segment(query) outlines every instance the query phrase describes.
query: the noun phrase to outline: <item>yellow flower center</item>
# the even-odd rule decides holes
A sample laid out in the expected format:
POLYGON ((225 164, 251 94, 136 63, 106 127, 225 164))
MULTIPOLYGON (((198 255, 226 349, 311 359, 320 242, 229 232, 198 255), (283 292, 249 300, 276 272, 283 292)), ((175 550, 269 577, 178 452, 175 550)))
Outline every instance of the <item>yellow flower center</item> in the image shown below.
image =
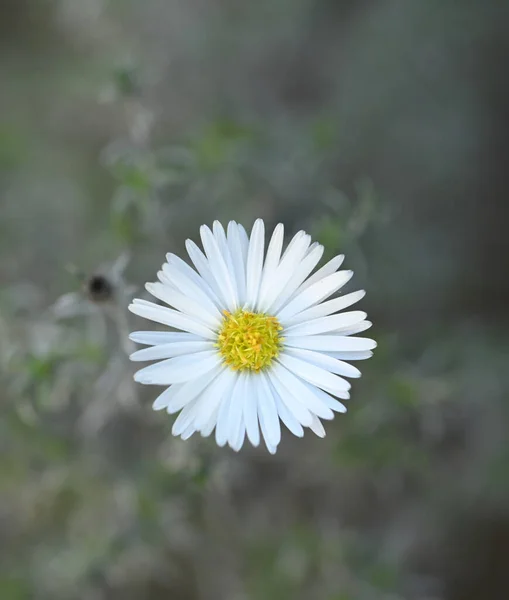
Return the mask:
POLYGON ((275 317, 260 313, 254 313, 240 309, 232 313, 223 310, 224 320, 218 335, 218 340, 216 345, 226 364, 234 370, 248 370, 257 372, 269 366, 279 353, 283 339, 279 333, 283 328, 275 317))

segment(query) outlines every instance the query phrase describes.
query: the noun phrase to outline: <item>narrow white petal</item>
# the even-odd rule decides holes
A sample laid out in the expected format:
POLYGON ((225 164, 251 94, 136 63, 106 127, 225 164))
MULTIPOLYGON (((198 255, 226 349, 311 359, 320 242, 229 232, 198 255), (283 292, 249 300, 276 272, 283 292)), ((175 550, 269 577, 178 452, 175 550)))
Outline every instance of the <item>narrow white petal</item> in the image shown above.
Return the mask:
POLYGON ((372 327, 372 322, 368 320, 364 320, 353 326, 343 328, 334 332, 342 335, 347 336, 353 335, 364 332, 372 327))
POLYGON ((323 317, 292 326, 285 329, 283 334, 285 338, 292 336, 300 336, 313 335, 334 332, 352 327, 352 325, 358 325, 367 316, 365 312, 361 311, 350 311, 334 315, 323 317))
POLYGON ((306 257, 313 252, 314 252, 315 249, 321 246, 322 245, 317 242, 313 242, 309 247, 306 252, 305 257, 306 257))
POLYGON ((327 276, 332 274, 336 272, 342 264, 344 260, 344 255, 338 255, 332 259, 322 267, 313 274, 313 275, 303 282, 299 289, 295 292, 294 297, 309 287, 327 276))
POLYGON ((237 377, 237 381, 232 394, 232 399, 230 403, 228 418, 228 443, 233 448, 237 439, 238 434, 242 418, 243 418, 243 409, 244 393, 246 382, 246 374, 241 372, 237 377))
POLYGON ((153 410, 158 411, 166 408, 171 399, 174 397, 184 384, 174 384, 169 387, 162 392, 154 401, 152 406, 153 410))
POLYGON ((310 428, 319 438, 324 438, 326 434, 325 430, 319 418, 315 415, 313 415, 313 421, 311 425, 310 424, 310 428))
MULTIPOLYGON (((322 402, 332 410, 341 413, 345 413, 347 409, 345 405, 329 394, 323 390, 303 380, 304 385, 320 398, 322 402)), ((349 395, 347 391, 342 393, 338 393, 337 396, 342 399, 349 400, 349 395)))
POLYGON ((229 416, 230 406, 234 397, 233 394, 235 389, 235 385, 228 395, 225 394, 219 406, 216 425, 215 437, 217 445, 221 447, 225 445, 227 442, 229 434, 229 416))
POLYGON ((373 356, 373 351, 326 351, 326 354, 333 357, 344 361, 367 360, 373 356))
POLYGON ((285 354, 295 357, 325 369, 333 373, 344 376, 353 378, 357 378, 361 376, 361 372, 355 367, 347 363, 320 352, 295 348, 289 348, 285 350, 285 354))
POLYGON ((212 289, 191 267, 183 268, 173 258, 169 257, 170 262, 166 263, 162 266, 163 272, 168 285, 177 289, 183 294, 191 298, 202 306, 213 315, 217 316, 221 314, 218 308, 220 301, 212 289))
POLYGON ((275 395, 272 387, 265 373, 261 372, 257 375, 252 376, 255 384, 255 389, 259 420, 262 433, 267 445, 277 447, 281 439, 281 432, 275 395))
POLYGON ((179 436, 189 428, 194 422, 196 415, 196 409, 198 401, 197 397, 186 405, 180 413, 174 423, 172 429, 172 436, 179 436))
POLYGON ((207 422, 199 429, 200 433, 202 437, 206 437, 210 436, 215 427, 217 423, 219 408, 219 406, 217 406, 207 422))
POLYGON ((257 374, 249 374, 245 391, 244 414, 244 419, 247 436, 252 445, 256 447, 260 444, 260 436, 258 420, 258 409, 257 386, 258 377, 257 374))
POLYGON ((274 389, 274 397, 278 413, 281 420, 291 433, 298 437, 303 437, 304 431, 302 426, 289 410, 282 400, 278 393, 274 389))
POLYGON ((277 364, 272 368, 272 373, 288 391, 293 399, 293 402, 302 404, 310 412, 322 418, 329 420, 333 418, 333 412, 325 405, 321 401, 311 390, 306 387, 301 379, 295 373, 291 368, 292 364, 288 357, 285 357, 285 362, 291 366, 287 367, 281 360, 281 364, 277 364))
POLYGON ((213 223, 212 231, 218 245, 220 251, 226 263, 230 273, 233 272, 233 265, 229 248, 227 242, 226 233, 221 223, 217 219, 213 223))
POLYGON ((249 243, 246 272, 246 303, 249 308, 255 309, 258 297, 262 271, 265 233, 263 220, 257 219, 253 226, 249 243))
POLYGON ((291 280, 298 268, 305 255, 311 240, 310 236, 305 234, 298 237, 294 244, 287 251, 283 256, 278 266, 267 283, 267 290, 264 298, 260 298, 258 305, 260 311, 266 311, 274 302, 291 280))
MULTIPOLYGON (((242 413, 237 433, 235 438, 229 446, 237 453, 242 447, 245 439, 246 433, 246 426, 244 420, 243 414, 242 413)), ((245 403, 245 398, 243 400, 245 403)))
POLYGON ((186 430, 182 432, 181 437, 182 440, 186 440, 190 438, 196 431, 196 430, 193 424, 191 424, 186 430))
POLYGON ((318 244, 304 258, 297 267, 288 283, 274 301, 268 309, 271 312, 276 312, 287 303, 288 299, 292 296, 295 291, 308 276, 318 263, 323 255, 324 247, 318 244))
POLYGON ((351 278, 354 272, 350 271, 341 271, 336 273, 329 275, 307 288, 297 295, 276 314, 281 323, 285 322, 290 318, 308 308, 321 302, 333 294, 346 284, 351 278))
POLYGON ((130 340, 136 343, 153 346, 151 345, 167 344, 177 342, 204 341, 201 337, 194 334, 179 332, 155 331, 137 331, 139 332, 134 332, 129 335, 130 340))
POLYGON ((247 265, 247 260, 249 245, 249 237, 245 229, 241 224, 237 224, 243 255, 244 260, 244 264, 247 265))
POLYGON ((365 290, 359 290, 316 305, 301 312, 286 320, 283 324, 283 326, 288 327, 318 318, 327 316, 340 311, 356 303, 365 296, 365 290))
POLYGON ((265 297, 268 290, 268 284, 272 279, 274 273, 279 264, 284 238, 284 226, 280 223, 274 229, 268 248, 263 269, 262 278, 260 289, 259 298, 261 299, 265 297))
POLYGON ((229 270, 227 263, 212 232, 207 226, 203 225, 200 229, 200 234, 205 252, 209 262, 209 266, 213 276, 226 301, 226 307, 230 310, 235 310, 238 306, 238 295, 232 271, 229 270))
POLYGON ((279 396, 290 412, 298 421, 302 425, 307 427, 311 424, 312 418, 311 412, 298 400, 293 395, 293 391, 286 386, 281 379, 276 365, 268 374, 268 376, 274 388, 277 392, 279 396))
POLYGON ((243 253, 242 244, 238 227, 234 221, 231 221, 228 225, 227 242, 233 264, 233 269, 237 285, 239 297, 239 304, 244 305, 246 294, 246 265, 243 253))
POLYGON ((212 329, 218 328, 222 319, 220 314, 215 307, 213 312, 207 309, 203 304, 198 302, 191 297, 182 293, 179 291, 161 283, 148 283, 144 286, 150 294, 181 312, 204 324, 208 327, 212 329))
POLYGON ((266 446, 269 453, 273 455, 275 454, 277 450, 277 446, 273 446, 269 444, 266 441, 266 446))
POLYGON ((133 302, 128 308, 132 313, 155 322, 189 332, 207 339, 216 339, 217 334, 201 323, 190 317, 172 309, 160 306, 150 303, 133 302))
MULTIPOLYGON (((295 374, 300 378, 324 390, 333 394, 340 392, 348 391, 352 385, 348 381, 322 368, 283 353, 279 358, 280 363, 286 367, 290 371, 295 374)), ((321 416, 317 411, 312 411, 321 416)))
POLYGON ((214 349, 214 343, 210 341, 189 341, 187 342, 181 342, 177 343, 173 342, 168 344, 160 344, 139 350, 130 355, 130 360, 137 362, 165 359, 188 354, 214 349))
MULTIPOLYGON (((223 303, 217 294, 209 284, 205 280, 205 279, 183 260, 175 254, 170 253, 166 254, 167 264, 163 265, 163 271, 169 279, 169 283, 174 283, 176 287, 185 293, 184 284, 179 280, 175 280, 175 270, 182 275, 202 291, 202 297, 209 299, 215 306, 223 306, 223 303)), ((201 254, 206 263, 206 259, 199 249, 198 249, 201 254)))
POLYGON ((199 377, 194 378, 184 383, 175 395, 169 400, 167 407, 167 413, 172 414, 180 410, 190 402, 199 396, 221 373, 221 368, 217 367, 199 377))
POLYGON ((174 287, 171 279, 169 275, 162 270, 157 271, 157 277, 159 281, 165 285, 170 285, 168 286, 174 287))
POLYGON ((159 307, 159 305, 152 302, 144 299, 135 298, 132 300, 132 304, 135 304, 141 306, 155 307, 159 307))
POLYGON ((316 335, 314 336, 290 337, 284 340, 284 345, 288 347, 293 347, 328 352, 362 352, 376 348, 376 342, 368 338, 360 338, 337 335, 316 335))
POLYGON ((220 287, 217 282, 217 281, 212 272, 211 267, 207 258, 200 249, 193 241, 188 239, 186 242, 186 248, 190 258, 198 272, 212 290, 219 300, 222 308, 226 307, 228 304, 228 297, 220 287))
POLYGON ((135 381, 143 384, 154 385, 169 385, 175 383, 183 383, 189 380, 200 376, 216 368, 220 365, 221 361, 216 351, 206 351, 194 354, 171 358, 149 366, 142 369, 137 372, 134 377, 135 381))
POLYGON ((229 368, 224 368, 220 374, 206 389, 203 393, 200 399, 201 406, 199 415, 196 420, 196 427, 203 433, 211 419, 216 415, 220 405, 224 399, 230 396, 237 377, 237 374, 229 368))
POLYGON ((293 252, 295 245, 301 240, 306 237, 308 237, 305 231, 301 230, 300 230, 293 236, 288 245, 283 253, 281 260, 287 257, 289 253, 293 252))

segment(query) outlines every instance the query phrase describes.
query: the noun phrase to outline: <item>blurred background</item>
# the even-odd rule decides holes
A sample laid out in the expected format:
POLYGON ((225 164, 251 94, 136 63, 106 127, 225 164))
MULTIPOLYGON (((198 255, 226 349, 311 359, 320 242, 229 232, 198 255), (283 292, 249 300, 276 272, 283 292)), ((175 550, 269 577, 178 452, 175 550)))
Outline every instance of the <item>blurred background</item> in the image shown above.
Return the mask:
POLYGON ((509 384, 507 191, 509 187, 509 4, 501 0, 343 0, 2 0, 0 14, 0 599, 133 600, 501 600, 509 596, 509 384), (183 255, 185 238, 198 239, 199 224, 236 219, 249 228, 258 215, 271 227, 282 220, 289 235, 303 228, 326 246, 327 258, 344 251, 347 266, 356 272, 351 288, 369 291, 362 305, 375 323, 372 334, 380 346, 354 385, 348 413, 327 424, 327 438, 285 436, 276 456, 245 446, 240 454, 216 448, 212 439, 173 440, 170 417, 150 410, 155 390, 133 385, 127 332, 141 327, 125 306, 154 277, 168 250, 183 255))

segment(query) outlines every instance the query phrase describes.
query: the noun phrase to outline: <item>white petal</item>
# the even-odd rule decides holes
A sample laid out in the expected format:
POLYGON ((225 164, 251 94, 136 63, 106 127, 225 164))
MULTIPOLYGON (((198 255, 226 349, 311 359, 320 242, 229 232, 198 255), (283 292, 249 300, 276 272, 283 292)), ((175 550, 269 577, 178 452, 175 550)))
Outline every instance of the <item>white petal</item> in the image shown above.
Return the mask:
POLYGON ((340 333, 341 335, 348 336, 357 334, 366 331, 372 327, 372 321, 364 320, 353 326, 343 328, 340 330, 336 330, 335 333, 340 333))
POLYGON ((271 280, 276 269, 279 264, 284 238, 284 226, 280 223, 274 229, 268 248, 263 269, 262 278, 260 289, 259 298, 264 298, 268 289, 268 284, 271 280))
POLYGON ((313 421, 311 425, 310 424, 310 428, 318 437, 323 438, 325 437, 326 433, 320 420, 316 415, 313 415, 313 421))
POLYGON ((356 303, 365 296, 365 290, 359 290, 316 305, 301 312, 288 319, 284 322, 284 326, 287 327, 318 318, 327 316, 331 314, 336 313, 356 303))
POLYGON ((310 307, 321 302, 333 294, 346 284, 351 278, 354 272, 350 271, 341 271, 327 276, 309 287, 293 298, 280 312, 276 314, 281 323, 310 307))
POLYGON ((180 410, 190 402, 196 398, 222 373, 219 367, 210 371, 201 376, 192 379, 183 384, 176 394, 168 401, 167 411, 170 415, 180 410))
POLYGON ((361 376, 361 372, 355 367, 345 362, 332 357, 326 354, 319 352, 294 348, 289 348, 285 350, 285 354, 295 357, 325 369, 333 373, 344 376, 353 378, 357 378, 361 376))
POLYGON ((332 274, 336 272, 344 261, 344 255, 338 255, 332 259, 317 271, 308 279, 302 283, 299 289, 295 292, 294 297, 300 293, 315 283, 319 281, 327 276, 332 274))
POLYGON ((255 390, 261 431, 268 446, 277 447, 281 439, 281 432, 275 395, 272 387, 265 373, 261 372, 257 376, 253 374, 253 380, 255 384, 255 390))
POLYGON ((152 407, 156 411, 166 409, 170 400, 174 397, 184 384, 174 384, 169 387, 162 392, 154 401, 152 407))
MULTIPOLYGON (((242 413, 237 433, 235 439, 231 442, 230 447, 237 453, 242 447, 245 439, 246 433, 246 428, 243 415, 242 413)), ((245 402, 245 399, 242 400, 245 402)))
POLYGON ((165 359, 188 354, 193 354, 197 352, 214 349, 214 343, 210 341, 187 341, 189 342, 184 342, 164 344, 160 344, 139 350, 130 355, 130 360, 135 362, 157 360, 165 359))
POLYGON ((318 263, 322 257, 324 249, 321 245, 317 244, 303 259, 295 270, 290 280, 268 309, 271 312, 276 312, 287 303, 288 299, 292 296, 295 291, 308 276, 318 263))
MULTIPOLYGON (((348 381, 322 368, 282 353, 278 360, 290 371, 302 379, 320 388, 333 394, 344 392, 349 390, 351 385, 348 381)), ((316 411, 313 411, 319 416, 323 416, 316 411)))
POLYGON ((265 312, 274 302, 288 284, 302 261, 310 244, 311 239, 309 235, 304 234, 299 236, 293 244, 291 243, 272 276, 267 283, 267 290, 265 296, 259 300, 258 307, 260 311, 265 312))
POLYGON ((266 446, 269 453, 273 455, 275 454, 277 450, 277 446, 273 446, 269 444, 266 441, 266 446))
POLYGON ((329 420, 333 418, 333 412, 325 405, 321 401, 310 389, 306 387, 301 379, 291 369, 291 360, 287 357, 280 357, 280 359, 285 358, 285 362, 290 364, 290 367, 284 368, 287 366, 282 362, 274 366, 271 372, 288 391, 293 399, 294 403, 300 403, 310 412, 322 418, 329 420))
POLYGON ((244 412, 244 419, 247 436, 252 445, 256 447, 259 445, 260 440, 260 436, 258 420, 258 412, 257 383, 258 379, 257 374, 253 375, 249 374, 245 391, 244 412))
POLYGON ((216 339, 217 334, 203 324, 188 316, 169 308, 159 306, 155 304, 146 302, 140 302, 136 300, 127 308, 134 314, 152 321, 189 332, 207 339, 216 339))
POLYGON ((214 312, 211 311, 202 304, 196 301, 191 297, 182 293, 179 291, 161 283, 148 283, 144 286, 150 294, 181 312, 204 324, 211 329, 216 329, 221 325, 222 318, 218 310, 214 306, 214 312))
POLYGON ((208 259, 211 272, 223 294, 222 294, 226 301, 226 307, 230 310, 235 310, 238 306, 238 295, 233 274, 228 268, 227 262, 222 254, 215 237, 207 226, 203 225, 200 229, 200 233, 205 253, 208 259))
POLYGON ((187 381, 201 376, 210 371, 219 367, 221 361, 216 351, 207 351, 168 359, 141 369, 134 376, 135 381, 143 384, 154 385, 169 385, 175 383, 183 383, 187 381))
POLYGON ((289 253, 293 251, 296 244, 303 239, 303 238, 308 237, 305 231, 301 230, 300 230, 293 236, 284 252, 281 261, 284 257, 285 259, 289 253))
MULTIPOLYGON (((278 393, 274 389, 274 397, 278 413, 281 420, 291 433, 298 437, 303 437, 304 433, 302 426, 298 421, 292 414, 284 403, 278 393)), ((269 447, 269 445, 266 441, 267 447, 269 447)))
POLYGON ((200 399, 200 412, 196 420, 196 428, 203 433, 203 430, 207 428, 209 422, 217 413, 218 409, 224 398, 230 397, 232 390, 237 378, 237 374, 229 368, 225 368, 220 374, 206 389, 203 393, 200 399))
POLYGON ((306 257, 313 252, 315 252, 313 251, 322 245, 317 242, 313 242, 309 247, 306 252, 305 257, 306 257))
POLYGON ((206 437, 210 436, 216 425, 218 417, 219 407, 218 405, 213 413, 209 418, 209 419, 199 430, 202 437, 206 437))
POLYGON ((233 272, 234 272, 237 285, 239 297, 239 302, 242 306, 245 302, 246 290, 246 264, 244 259, 242 245, 238 225, 233 221, 231 221, 228 226, 227 241, 233 264, 233 272))
POLYGON ((244 260, 244 264, 247 265, 247 260, 249 245, 249 237, 245 229, 241 224, 237 224, 238 229, 240 238, 243 255, 244 260))
MULTIPOLYGON (((209 299, 214 305, 223 307, 223 303, 213 289, 205 280, 205 279, 183 260, 175 254, 170 253, 166 254, 167 264, 163 265, 163 270, 170 283, 175 285, 179 289, 187 294, 187 287, 184 287, 184 283, 180 280, 175 280, 175 271, 185 277, 186 281, 189 281, 202 291, 201 299, 209 299)), ((199 251, 201 255, 206 262, 204 255, 199 251)))
POLYGON ((228 417, 228 442, 232 449, 236 442, 243 415, 243 409, 244 393, 246 382, 246 374, 241 372, 237 377, 237 381, 232 394, 232 399, 230 403, 228 417))
POLYGON ((193 241, 188 239, 186 242, 186 248, 190 258, 199 273, 203 279, 213 291, 215 296, 219 299, 222 308, 225 308, 228 304, 228 297, 220 287, 212 272, 211 267, 207 258, 200 249, 193 241))
POLYGON ((193 425, 196 415, 196 407, 198 402, 198 398, 196 398, 188 403, 180 413, 174 423, 172 429, 172 436, 178 436, 185 432, 189 427, 193 425))
POLYGON ((279 396, 290 412, 297 420, 300 424, 307 427, 311 424, 312 418, 311 412, 298 400, 294 398, 292 390, 282 383, 276 364, 276 366, 267 374, 274 388, 277 392, 279 396))
POLYGON ((193 334, 181 332, 153 331, 137 331, 139 332, 134 332, 129 335, 129 339, 136 343, 148 345, 152 345, 167 344, 177 342, 202 341, 201 337, 193 334))
POLYGON ((186 440, 190 438, 196 431, 196 430, 193 424, 191 424, 186 430, 182 432, 181 437, 182 440, 186 440))
POLYGON ((230 251, 228 247, 226 235, 224 228, 221 223, 217 219, 213 223, 212 231, 218 245, 220 251, 227 265, 229 272, 232 273, 233 271, 233 264, 232 264, 230 251))
MULTIPOLYGON (((228 439, 229 433, 229 414, 230 406, 234 396, 235 385, 228 395, 225 394, 218 409, 215 437, 217 445, 221 447, 225 445, 228 439)), ((235 384, 237 381, 236 377, 235 384)))
POLYGON ((263 220, 257 219, 253 226, 248 251, 246 273, 246 303, 249 308, 255 309, 258 297, 262 271, 264 247, 264 225, 263 220))
POLYGON ((218 308, 220 302, 210 286, 190 267, 186 265, 187 269, 178 264, 170 255, 167 255, 170 262, 166 263, 162 266, 164 277, 159 276, 160 280, 164 279, 163 283, 177 289, 183 294, 191 298, 210 313, 216 316, 221 314, 218 308))
POLYGON ((359 311, 351 311, 334 315, 323 317, 292 326, 284 330, 283 335, 286 339, 292 336, 303 336, 334 332, 349 328, 353 325, 358 325, 367 316, 365 312, 359 311))
POLYGON ((317 335, 313 336, 293 336, 284 340, 284 345, 288 347, 293 347, 328 352, 353 352, 351 351, 361 352, 372 349, 376 347, 376 342, 368 338, 360 338, 337 335, 317 335))
MULTIPOLYGON (((347 410, 345 405, 337 400, 337 398, 333 397, 329 394, 323 390, 303 380, 304 385, 309 388, 312 392, 320 398, 322 402, 332 410, 336 412, 343 413, 347 410)), ((349 398, 349 392, 344 392, 340 394, 338 392, 337 397, 347 400, 349 398)))
POLYGON ((373 355, 373 351, 327 351, 326 354, 335 358, 346 361, 365 360, 371 358, 373 355))

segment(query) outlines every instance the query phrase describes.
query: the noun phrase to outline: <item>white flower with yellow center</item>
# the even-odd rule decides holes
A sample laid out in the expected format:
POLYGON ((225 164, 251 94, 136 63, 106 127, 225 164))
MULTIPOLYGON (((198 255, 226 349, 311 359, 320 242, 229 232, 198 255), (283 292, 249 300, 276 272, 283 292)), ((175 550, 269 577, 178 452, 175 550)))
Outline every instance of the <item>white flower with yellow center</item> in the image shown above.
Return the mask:
POLYGON ((345 256, 337 256, 311 275, 323 255, 323 248, 302 231, 296 234, 282 254, 284 231, 282 223, 276 226, 265 254, 265 233, 263 220, 257 219, 249 237, 241 225, 231 221, 226 231, 217 220, 211 229, 202 225, 200 232, 204 253, 192 240, 185 243, 195 270, 177 256, 170 254, 158 275, 159 282, 146 284, 146 290, 171 308, 136 298, 128 308, 135 314, 179 331, 143 331, 130 334, 132 341, 149 346, 130 355, 133 361, 161 361, 137 371, 134 379, 143 384, 168 386, 153 403, 154 410, 166 409, 169 414, 181 411, 173 426, 172 433, 187 440, 196 431, 207 437, 215 430, 216 443, 222 447, 227 443, 237 452, 242 446, 246 436, 255 447, 260 443, 260 431, 270 452, 274 454, 281 439, 280 420, 295 436, 302 436, 306 426, 323 438, 325 432, 320 419, 332 420, 334 412, 346 412, 346 407, 338 399, 349 399, 350 384, 344 377, 357 378, 361 371, 346 362, 370 358, 377 343, 370 339, 352 336, 369 328, 371 324, 363 311, 338 312, 354 304, 365 295, 363 290, 330 299, 351 279, 352 271, 338 271, 345 256))

